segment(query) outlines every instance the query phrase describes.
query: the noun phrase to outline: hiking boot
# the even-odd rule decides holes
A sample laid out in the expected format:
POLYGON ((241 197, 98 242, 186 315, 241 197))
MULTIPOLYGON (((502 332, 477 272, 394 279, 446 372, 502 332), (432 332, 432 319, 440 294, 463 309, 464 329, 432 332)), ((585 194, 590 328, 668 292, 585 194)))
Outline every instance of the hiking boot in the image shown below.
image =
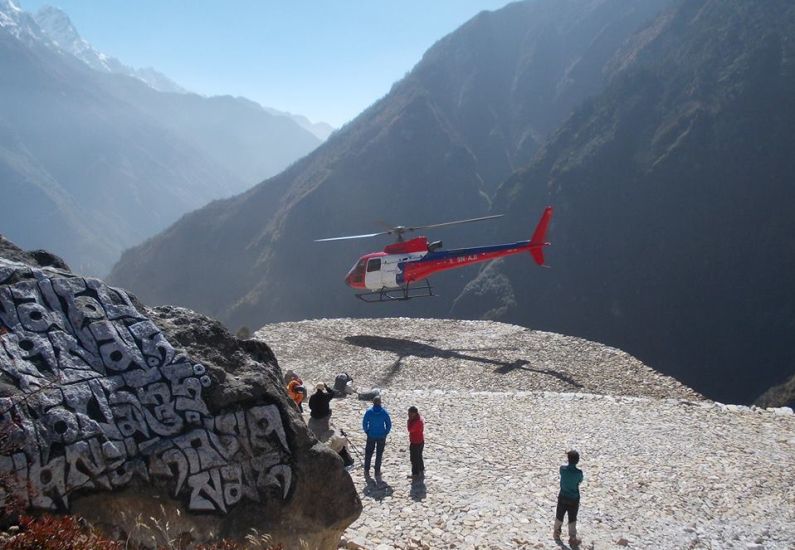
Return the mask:
POLYGON ((558 542, 561 540, 562 521, 556 519, 554 524, 553 533, 553 539, 558 542))
POLYGON ((576 526, 576 522, 570 522, 568 524, 569 544, 573 547, 579 546, 582 541, 577 536, 576 526))

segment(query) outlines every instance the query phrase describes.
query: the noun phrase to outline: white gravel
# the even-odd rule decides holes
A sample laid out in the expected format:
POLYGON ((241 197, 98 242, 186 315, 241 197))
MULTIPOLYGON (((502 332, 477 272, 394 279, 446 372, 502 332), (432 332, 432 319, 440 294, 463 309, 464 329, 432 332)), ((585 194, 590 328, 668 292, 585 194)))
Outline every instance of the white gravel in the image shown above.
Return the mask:
MULTIPOLYGON (((361 518, 347 530, 342 543, 350 548, 558 548, 551 536, 559 467, 568 448, 578 448, 585 474, 579 523, 584 548, 736 548, 795 549, 795 416, 788 410, 769 411, 712 403, 669 378, 655 373, 627 354, 592 342, 488 322, 386 320, 326 320, 268 325, 256 334, 272 346, 283 369, 297 370, 308 383, 331 380, 335 372, 346 369, 361 387, 384 381, 384 403, 395 423, 385 451, 383 486, 366 486, 360 466, 351 473, 365 504, 361 518), (415 404, 426 419, 426 483, 412 485, 409 479, 408 441, 405 429, 406 408, 415 404), (493 370, 521 359, 543 372, 514 369, 502 375, 493 370)), ((332 402, 334 423, 346 430, 360 453, 365 440, 359 424, 367 403, 350 398, 332 402)))
POLYGON ((396 318, 380 319, 328 319, 266 325, 254 335, 271 345, 283 370, 289 368, 303 374, 311 374, 331 383, 335 374, 348 371, 360 389, 374 386, 399 389, 442 389, 451 388, 480 390, 496 388, 598 393, 604 394, 703 399, 698 393, 672 378, 658 373, 623 351, 587 340, 490 321, 466 321, 396 318))

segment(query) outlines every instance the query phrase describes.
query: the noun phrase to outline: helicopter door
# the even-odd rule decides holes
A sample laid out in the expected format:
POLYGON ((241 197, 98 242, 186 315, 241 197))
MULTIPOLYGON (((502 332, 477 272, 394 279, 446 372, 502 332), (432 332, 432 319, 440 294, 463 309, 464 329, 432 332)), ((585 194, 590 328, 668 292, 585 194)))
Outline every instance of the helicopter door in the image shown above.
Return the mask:
POLYGON ((381 268, 382 261, 381 258, 372 258, 368 260, 365 276, 365 287, 374 291, 383 287, 382 281, 381 268))

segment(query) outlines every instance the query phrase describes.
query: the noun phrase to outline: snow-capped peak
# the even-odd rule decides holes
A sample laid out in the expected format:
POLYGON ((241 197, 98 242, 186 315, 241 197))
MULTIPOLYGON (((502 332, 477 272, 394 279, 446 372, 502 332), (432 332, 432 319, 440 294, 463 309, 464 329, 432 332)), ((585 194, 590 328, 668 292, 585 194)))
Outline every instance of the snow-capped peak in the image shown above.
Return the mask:
POLYGON ((0 28, 8 32, 18 39, 26 41, 38 41, 43 40, 42 33, 33 19, 17 5, 14 0, 0 0, 0 28))
POLYGON ((39 25, 49 36, 53 40, 62 47, 66 48, 75 43, 79 43, 87 45, 87 43, 78 33, 68 16, 60 9, 50 6, 44 6, 35 14, 34 18, 39 25))
POLYGON ((21 13, 22 11, 20 7, 12 0, 0 0, 0 12, 8 12, 21 13))
MULTIPOLYGON (((81 36, 66 13, 59 9, 51 6, 44 6, 34 16, 36 22, 43 32, 56 47, 76 57, 93 69, 102 72, 124 74, 139 79, 154 89, 161 91, 174 92, 184 92, 186 91, 165 76, 152 69, 137 69, 130 67, 113 57, 96 50, 90 43, 81 36)), ((2 2, 12 0, 0 0, 2 2)))
POLYGON ((59 9, 51 6, 44 6, 33 17, 41 29, 55 45, 64 51, 73 55, 94 69, 103 72, 118 72, 123 65, 116 60, 98 51, 87 41, 81 36, 66 13, 59 9))

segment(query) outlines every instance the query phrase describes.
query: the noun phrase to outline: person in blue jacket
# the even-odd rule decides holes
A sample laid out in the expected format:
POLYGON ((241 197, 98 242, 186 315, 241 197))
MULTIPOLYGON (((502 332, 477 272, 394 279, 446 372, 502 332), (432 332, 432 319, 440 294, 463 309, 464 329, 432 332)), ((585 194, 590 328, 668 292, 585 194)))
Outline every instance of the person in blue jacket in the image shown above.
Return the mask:
POLYGON ((365 450, 364 471, 365 477, 369 477, 371 461, 374 450, 376 454, 375 467, 375 476, 380 478, 383 453, 387 436, 391 429, 391 419, 386 409, 381 406, 381 398, 377 395, 373 400, 373 405, 365 412, 362 423, 362 427, 367 436, 365 450))

